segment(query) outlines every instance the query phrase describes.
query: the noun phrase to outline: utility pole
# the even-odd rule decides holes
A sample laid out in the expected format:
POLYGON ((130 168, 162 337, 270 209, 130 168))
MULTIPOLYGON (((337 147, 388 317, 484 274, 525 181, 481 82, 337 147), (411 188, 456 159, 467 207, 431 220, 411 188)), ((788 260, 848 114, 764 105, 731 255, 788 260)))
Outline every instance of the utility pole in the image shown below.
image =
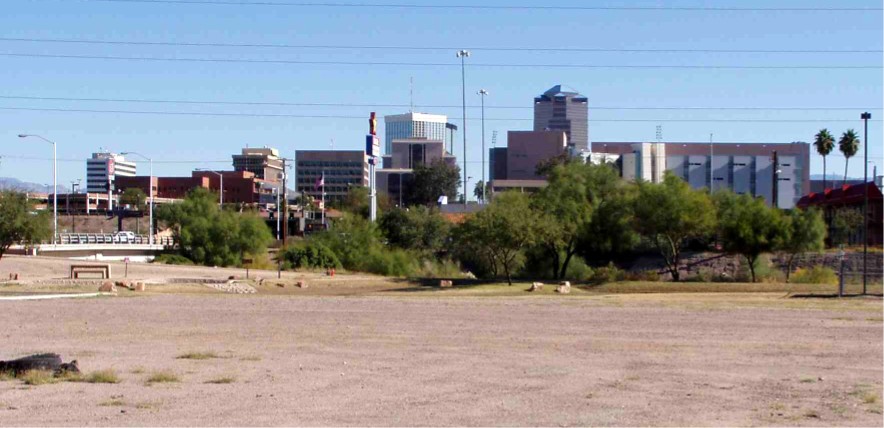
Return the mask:
POLYGON ((714 152, 713 135, 714 134, 710 133, 710 159, 709 163, 710 167, 710 184, 709 188, 710 190, 710 194, 714 194, 714 152))
POLYGON ((486 89, 481 89, 478 93, 481 98, 481 119, 482 141, 482 160, 481 164, 482 174, 482 184, 481 193, 482 203, 485 204, 487 203, 486 198, 486 191, 487 183, 485 177, 485 108, 485 104, 484 102, 485 98, 489 93, 486 89))
POLYGON ((860 116, 864 123, 864 194, 863 217, 863 231, 862 235, 863 243, 863 295, 867 294, 867 268, 868 246, 868 226, 869 222, 868 215, 869 195, 868 180, 868 120, 871 119, 871 113, 865 112, 860 116))
POLYGON ((288 212, 287 185, 287 159, 282 157, 283 179, 282 183, 283 205, 284 205, 283 220, 282 247, 284 248, 286 245, 288 233, 288 225, 289 221, 288 212))
POLYGON ((773 151, 773 175, 772 198, 772 206, 778 209, 778 190, 779 172, 780 174, 779 167, 778 156, 777 151, 773 151))
POLYGON ((456 53, 457 57, 461 59, 462 71, 462 94, 463 136, 463 190, 464 206, 467 202, 467 157, 466 153, 467 149, 467 128, 466 124, 467 120, 465 89, 465 58, 470 57, 470 52, 466 50, 461 50, 456 53))

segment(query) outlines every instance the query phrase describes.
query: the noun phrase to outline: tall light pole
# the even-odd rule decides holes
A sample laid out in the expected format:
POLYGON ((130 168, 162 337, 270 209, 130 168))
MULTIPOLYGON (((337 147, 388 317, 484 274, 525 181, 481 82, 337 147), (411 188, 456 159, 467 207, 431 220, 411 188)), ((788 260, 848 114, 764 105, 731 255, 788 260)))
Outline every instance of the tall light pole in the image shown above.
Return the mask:
POLYGON ((863 217, 864 221, 862 237, 863 241, 863 294, 867 294, 867 268, 868 246, 868 225, 869 221, 868 216, 868 206, 869 200, 868 196, 869 192, 868 185, 868 120, 871 119, 871 113, 867 112, 861 113, 861 118, 864 122, 864 188, 864 194, 863 217))
POLYGON ((219 207, 223 209, 223 174, 216 171, 205 169, 196 169, 196 171, 207 172, 212 173, 220 177, 219 192, 219 207))
POLYGON ((462 71, 462 99, 463 131, 463 176, 464 180, 463 184, 464 206, 467 202, 467 157, 466 153, 467 149, 467 129, 466 125, 467 117, 466 111, 465 82, 465 58, 470 57, 470 52, 466 50, 459 50, 456 54, 457 57, 461 59, 462 71))
POLYGON ((152 159, 137 152, 122 152, 121 155, 134 155, 143 158, 149 162, 149 226, 148 230, 149 238, 149 245, 154 245, 154 223, 153 219, 154 201, 154 187, 153 176, 152 159))
POLYGON ((52 239, 53 246, 57 246, 58 230, 57 199, 57 147, 56 143, 39 135, 31 134, 19 134, 18 137, 23 138, 31 137, 38 138, 51 144, 53 148, 53 241, 52 239))
POLYGON ((485 110, 485 105, 484 101, 486 96, 490 93, 484 89, 480 89, 478 92, 481 98, 481 121, 482 143, 482 160, 481 164, 482 174, 482 186, 481 193, 482 203, 485 204, 486 202, 486 195, 485 195, 487 184, 485 180, 485 110))

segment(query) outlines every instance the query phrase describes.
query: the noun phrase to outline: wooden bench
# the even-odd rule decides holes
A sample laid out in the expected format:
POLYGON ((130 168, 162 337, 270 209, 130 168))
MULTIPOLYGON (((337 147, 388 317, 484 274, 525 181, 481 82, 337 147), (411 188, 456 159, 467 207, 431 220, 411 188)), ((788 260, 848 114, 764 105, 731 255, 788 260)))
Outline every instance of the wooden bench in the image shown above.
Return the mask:
POLYGON ((83 273, 97 273, 102 275, 102 279, 111 279, 111 269, 110 265, 106 264, 93 264, 91 265, 71 265, 70 270, 70 278, 75 279, 79 278, 79 275, 83 273))

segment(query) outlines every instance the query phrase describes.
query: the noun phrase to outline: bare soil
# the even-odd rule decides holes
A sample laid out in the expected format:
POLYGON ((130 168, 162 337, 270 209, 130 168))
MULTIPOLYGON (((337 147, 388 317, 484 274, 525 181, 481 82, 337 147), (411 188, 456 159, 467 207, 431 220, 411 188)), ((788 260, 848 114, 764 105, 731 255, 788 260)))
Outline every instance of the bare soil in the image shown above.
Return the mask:
MULTIPOLYGON (((0 301, 0 360, 43 351, 58 352, 66 359, 76 358, 84 372, 114 369, 122 382, 113 384, 63 382, 30 387, 17 380, 0 381, 0 425, 8 426, 337 425, 407 426, 450 425, 785 426, 882 426, 882 303, 879 298, 839 299, 789 299, 780 293, 606 294, 479 296, 445 292, 407 292, 398 282, 360 276, 341 276, 310 289, 270 295, 275 286, 264 286, 257 295, 175 292, 64 300, 0 301), (300 296, 299 291, 343 289, 346 296, 300 296), (158 372, 176 375, 178 382, 147 383, 158 372), (203 359, 177 358, 187 353, 202 354, 203 359)), ((0 260, 0 273, 38 259, 0 260)), ((173 268, 175 277, 190 269, 197 275, 203 268, 173 268)))

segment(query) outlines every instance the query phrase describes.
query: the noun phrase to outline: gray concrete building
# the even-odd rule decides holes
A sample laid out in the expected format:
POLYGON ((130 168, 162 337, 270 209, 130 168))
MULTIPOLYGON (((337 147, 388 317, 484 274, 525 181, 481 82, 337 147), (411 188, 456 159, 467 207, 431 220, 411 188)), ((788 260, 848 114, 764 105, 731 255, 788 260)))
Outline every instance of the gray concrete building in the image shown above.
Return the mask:
POLYGON ((534 99, 534 131, 563 131, 567 134, 570 148, 575 153, 589 149, 588 126, 588 98, 576 92, 564 90, 561 85, 556 85, 534 99))
POLYGON ((624 179, 659 181, 666 170, 685 180, 694 188, 729 189, 739 194, 749 194, 763 198, 769 204, 773 203, 774 169, 773 154, 776 150, 778 158, 777 206, 784 209, 793 208, 799 199, 810 192, 809 170, 810 166, 810 145, 806 143, 689 143, 671 142, 665 143, 595 142, 591 146, 595 152, 621 155, 621 169, 624 179), (644 165, 657 165, 651 168, 636 166, 637 161, 644 165), (665 163, 665 171, 661 168, 665 163), (660 161, 665 157, 665 162, 660 161))

